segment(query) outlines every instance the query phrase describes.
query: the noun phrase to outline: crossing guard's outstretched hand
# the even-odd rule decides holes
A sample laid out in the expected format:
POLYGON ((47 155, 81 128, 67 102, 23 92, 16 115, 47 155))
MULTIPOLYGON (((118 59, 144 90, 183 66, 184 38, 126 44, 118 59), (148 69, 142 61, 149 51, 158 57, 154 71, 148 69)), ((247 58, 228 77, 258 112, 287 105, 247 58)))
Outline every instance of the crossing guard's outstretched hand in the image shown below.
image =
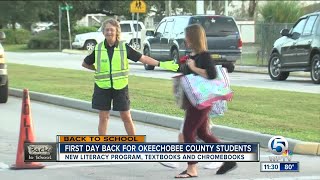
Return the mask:
POLYGON ((174 60, 171 60, 169 61, 160 62, 159 64, 159 68, 160 66, 161 68, 169 70, 174 71, 176 72, 179 68, 179 65, 174 62, 174 60))

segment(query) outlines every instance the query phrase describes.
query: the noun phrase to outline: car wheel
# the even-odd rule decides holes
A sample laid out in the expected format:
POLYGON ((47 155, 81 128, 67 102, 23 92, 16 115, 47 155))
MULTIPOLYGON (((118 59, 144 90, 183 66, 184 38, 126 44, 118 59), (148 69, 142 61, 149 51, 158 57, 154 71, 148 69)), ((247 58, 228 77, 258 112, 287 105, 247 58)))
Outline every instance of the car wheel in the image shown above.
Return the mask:
POLYGON ((234 71, 235 67, 236 66, 232 63, 225 63, 221 65, 223 66, 222 67, 226 68, 228 72, 228 73, 232 73, 234 71))
POLYGON ((6 84, 2 86, 0 86, 0 103, 6 103, 8 99, 8 80, 7 80, 6 84))
POLYGON ((290 73, 291 72, 281 72, 280 68, 281 66, 281 62, 280 57, 278 53, 273 53, 270 57, 268 67, 268 71, 269 75, 272 80, 276 80, 280 81, 285 80, 287 79, 290 73))
POLYGON ((171 59, 174 60, 175 63, 178 64, 179 64, 179 53, 177 49, 173 49, 171 53, 171 59))
POLYGON ((311 67, 311 71, 310 73, 312 81, 316 84, 320 84, 320 55, 318 54, 314 55, 312 58, 311 67))
POLYGON ((140 40, 139 38, 137 43, 136 39, 132 39, 130 42, 130 44, 132 47, 133 48, 137 50, 139 50, 141 46, 140 40))
MULTIPOLYGON (((147 65, 149 64, 144 64, 145 71, 146 70, 154 70, 155 66, 147 65)), ((150 51, 148 47, 145 47, 143 53, 145 55, 150 57, 150 51)))
POLYGON ((97 43, 95 42, 97 41, 91 40, 88 41, 87 40, 84 46, 85 49, 89 51, 93 51, 97 43))

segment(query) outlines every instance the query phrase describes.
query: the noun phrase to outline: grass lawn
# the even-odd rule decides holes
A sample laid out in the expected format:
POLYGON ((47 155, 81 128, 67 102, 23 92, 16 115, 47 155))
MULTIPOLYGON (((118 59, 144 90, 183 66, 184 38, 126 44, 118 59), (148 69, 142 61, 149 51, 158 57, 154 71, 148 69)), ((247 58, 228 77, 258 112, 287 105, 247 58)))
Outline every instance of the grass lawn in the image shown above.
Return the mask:
POLYGON ((27 44, 14 44, 16 45, 8 44, 2 44, 5 50, 5 51, 12 52, 61 52, 57 49, 29 49, 27 48, 27 44))
MULTIPOLYGON (((320 98, 319 94, 301 93, 277 90, 255 88, 251 88, 232 86, 235 94, 233 101, 229 103, 229 109, 224 117, 213 119, 214 123, 216 124, 250 130, 276 135, 281 135, 287 137, 308 141, 320 142, 320 117, 319 106, 320 98)), ((27 88, 31 91, 53 94, 90 101, 93 93, 93 72, 51 68, 13 64, 8 64, 8 68, 10 83, 10 87, 19 88, 27 88)), ((172 82, 169 80, 130 76, 129 80, 131 104, 133 109, 165 114, 179 117, 183 117, 183 111, 178 108, 175 104, 172 92, 172 82)))
POLYGON ((251 54, 243 53, 241 59, 240 59, 236 61, 236 65, 245 65, 262 66, 267 66, 268 64, 268 59, 266 59, 266 58, 262 60, 261 57, 259 60, 256 54, 251 54))

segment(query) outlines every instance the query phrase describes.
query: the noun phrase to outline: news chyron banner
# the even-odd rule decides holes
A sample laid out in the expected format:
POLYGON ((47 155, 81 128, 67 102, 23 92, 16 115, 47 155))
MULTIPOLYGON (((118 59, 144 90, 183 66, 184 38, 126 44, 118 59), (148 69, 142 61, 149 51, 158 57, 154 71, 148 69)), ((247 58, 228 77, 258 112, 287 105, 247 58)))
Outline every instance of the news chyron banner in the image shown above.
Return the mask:
POLYGON ((114 162, 159 162, 170 161, 174 162, 197 161, 201 162, 216 161, 259 162, 259 143, 166 143, 152 143, 146 142, 146 136, 142 135, 134 136, 87 136, 83 135, 75 136, 57 135, 57 143, 25 143, 25 161, 42 162, 52 161, 63 162, 97 162, 101 161, 114 162))

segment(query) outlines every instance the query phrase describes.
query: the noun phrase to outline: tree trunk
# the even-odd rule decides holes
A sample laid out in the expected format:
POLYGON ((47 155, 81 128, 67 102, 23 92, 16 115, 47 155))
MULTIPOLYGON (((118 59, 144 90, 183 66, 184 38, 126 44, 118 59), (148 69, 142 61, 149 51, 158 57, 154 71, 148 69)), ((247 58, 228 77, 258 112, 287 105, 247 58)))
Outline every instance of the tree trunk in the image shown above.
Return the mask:
POLYGON ((255 0, 250 0, 249 3, 248 14, 250 18, 253 18, 255 14, 256 4, 257 6, 257 1, 255 0))
POLYGON ((16 22, 12 22, 12 29, 15 30, 16 30, 16 22))
POLYGON ((245 16, 245 2, 246 1, 242 0, 241 5, 241 17, 244 18, 245 16))

